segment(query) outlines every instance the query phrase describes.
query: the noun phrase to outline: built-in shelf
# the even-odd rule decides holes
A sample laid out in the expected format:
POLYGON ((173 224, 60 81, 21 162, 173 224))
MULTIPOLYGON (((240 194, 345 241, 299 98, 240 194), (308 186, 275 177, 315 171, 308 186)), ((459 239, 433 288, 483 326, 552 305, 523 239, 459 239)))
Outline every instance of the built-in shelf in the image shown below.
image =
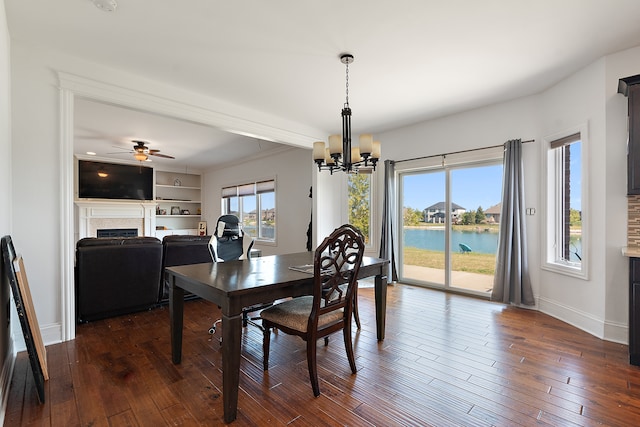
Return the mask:
POLYGON ((183 190, 200 190, 200 187, 194 187, 180 186, 164 184, 156 184, 156 188, 173 188, 171 189, 179 188, 183 190))
POLYGON ((156 215, 156 227, 161 229, 156 230, 156 237, 161 238, 166 235, 177 234, 197 234, 198 223, 201 219, 201 176, 196 174, 156 171, 155 195, 157 204, 156 215), (177 208, 180 214, 171 213, 177 208), (186 210, 189 214, 181 214, 186 210))

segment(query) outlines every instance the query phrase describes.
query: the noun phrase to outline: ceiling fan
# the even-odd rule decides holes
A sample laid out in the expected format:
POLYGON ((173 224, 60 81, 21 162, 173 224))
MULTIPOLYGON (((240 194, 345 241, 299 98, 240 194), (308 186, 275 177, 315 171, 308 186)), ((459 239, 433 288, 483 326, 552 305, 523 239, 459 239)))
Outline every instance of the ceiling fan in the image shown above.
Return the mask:
POLYGON ((144 141, 132 140, 135 144, 133 147, 133 155, 136 160, 143 161, 147 160, 149 156, 154 156, 171 159, 175 159, 175 157, 168 155, 160 153, 160 150, 150 149, 146 146, 144 141))

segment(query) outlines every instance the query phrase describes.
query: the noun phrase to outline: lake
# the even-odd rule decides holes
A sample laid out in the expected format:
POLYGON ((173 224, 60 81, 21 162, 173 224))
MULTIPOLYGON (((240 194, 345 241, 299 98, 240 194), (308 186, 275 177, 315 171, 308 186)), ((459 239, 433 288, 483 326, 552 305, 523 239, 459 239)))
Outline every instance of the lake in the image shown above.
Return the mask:
MULTIPOLYGON (((473 252, 491 254, 496 255, 498 244, 498 233, 452 230, 451 235, 452 243, 451 247, 453 251, 459 251, 459 243, 465 244, 471 248, 473 252)), ((404 228, 404 245, 408 247, 444 252, 444 248, 445 238, 444 229, 423 228, 404 228)), ((571 255, 571 261, 579 261, 573 252, 576 252, 582 257, 581 242, 581 235, 571 235, 570 241, 571 255)))
MULTIPOLYGON (((451 234, 452 244, 452 249, 458 252, 460 243, 466 244, 475 252, 493 254, 497 253, 498 239, 498 233, 464 231, 452 230, 451 234)), ((445 229, 421 228, 404 228, 404 242, 405 246, 436 251, 444 251, 445 237, 445 229)))

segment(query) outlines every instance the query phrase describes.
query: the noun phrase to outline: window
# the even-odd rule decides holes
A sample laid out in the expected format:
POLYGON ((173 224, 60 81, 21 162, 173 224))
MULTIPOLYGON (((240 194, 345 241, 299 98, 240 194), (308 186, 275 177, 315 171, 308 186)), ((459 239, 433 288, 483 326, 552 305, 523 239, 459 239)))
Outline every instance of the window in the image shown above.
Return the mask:
POLYGON ((586 278, 585 253, 584 212, 583 208, 584 204, 583 195, 586 194, 584 178, 586 174, 583 166, 584 132, 574 132, 566 136, 547 140, 547 171, 546 224, 545 267, 557 271, 586 278))
POLYGON ((275 242, 276 218, 275 193, 275 180, 266 180, 231 186, 222 188, 222 213, 236 215, 239 219, 245 232, 258 240, 270 242, 275 242))
POLYGON ((371 208, 372 204, 371 199, 371 189, 372 185, 371 174, 361 173, 357 174, 348 174, 348 223, 354 226, 360 230, 364 237, 366 245, 370 245, 372 240, 371 235, 371 208))

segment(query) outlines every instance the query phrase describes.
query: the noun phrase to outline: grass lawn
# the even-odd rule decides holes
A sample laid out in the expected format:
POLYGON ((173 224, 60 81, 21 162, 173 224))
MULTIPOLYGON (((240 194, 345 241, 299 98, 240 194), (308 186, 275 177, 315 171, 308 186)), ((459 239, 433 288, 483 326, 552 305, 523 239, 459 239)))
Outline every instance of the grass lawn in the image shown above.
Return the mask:
MULTIPOLYGON (((453 252, 451 258, 453 271, 462 271, 490 275, 494 275, 495 271, 495 255, 489 254, 484 254, 472 252, 466 253, 453 252)), ((434 268, 440 269, 444 269, 444 252, 420 249, 413 247, 405 247, 403 257, 404 264, 434 268)))

